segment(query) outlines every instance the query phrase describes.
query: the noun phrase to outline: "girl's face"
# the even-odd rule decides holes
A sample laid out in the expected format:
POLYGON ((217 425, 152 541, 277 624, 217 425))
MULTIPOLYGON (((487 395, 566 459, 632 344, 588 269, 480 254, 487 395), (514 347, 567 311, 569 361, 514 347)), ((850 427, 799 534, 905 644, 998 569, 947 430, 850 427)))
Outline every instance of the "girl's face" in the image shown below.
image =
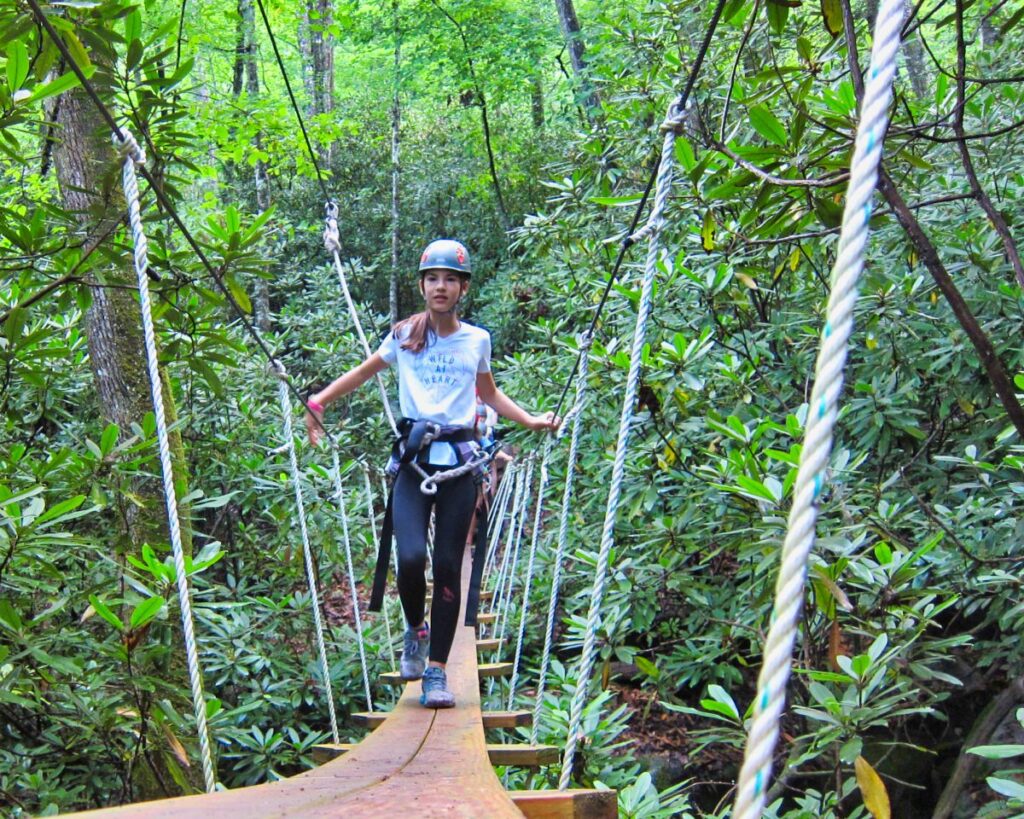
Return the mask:
POLYGON ((427 309, 440 313, 448 312, 454 309, 460 298, 468 292, 470 282, 454 271, 443 269, 432 269, 424 272, 420 279, 420 288, 425 300, 427 309))

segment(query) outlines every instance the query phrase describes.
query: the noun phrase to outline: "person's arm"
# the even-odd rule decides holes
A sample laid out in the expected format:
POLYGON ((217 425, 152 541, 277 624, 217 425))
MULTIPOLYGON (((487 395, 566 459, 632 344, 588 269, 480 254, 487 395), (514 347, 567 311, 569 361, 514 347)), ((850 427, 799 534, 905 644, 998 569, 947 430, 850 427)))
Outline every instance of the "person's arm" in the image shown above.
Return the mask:
POLYGON ((499 415, 535 431, 539 431, 547 429, 557 430, 560 420, 553 413, 549 412, 542 415, 532 415, 522 408, 500 390, 495 383, 492 372, 488 371, 477 373, 476 386, 481 399, 487 404, 494 408, 499 415))
MULTIPOLYGON (((339 377, 323 390, 309 397, 309 401, 324 408, 340 398, 354 391, 368 380, 389 366, 379 353, 375 353, 360 364, 339 377)), ((307 407, 305 421, 310 443, 316 445, 320 439, 322 428, 323 412, 316 412, 307 407)))

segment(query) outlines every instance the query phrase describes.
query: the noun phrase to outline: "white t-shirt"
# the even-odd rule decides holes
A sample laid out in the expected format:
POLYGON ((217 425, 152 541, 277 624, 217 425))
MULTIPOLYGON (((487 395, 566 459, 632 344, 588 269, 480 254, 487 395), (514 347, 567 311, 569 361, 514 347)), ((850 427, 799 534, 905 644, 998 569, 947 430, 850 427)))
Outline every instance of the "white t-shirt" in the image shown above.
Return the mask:
POLYGON ((476 407, 476 374, 490 371, 491 341, 489 332, 462 320, 457 331, 445 337, 428 333, 428 344, 420 354, 401 349, 401 344, 408 336, 408 327, 402 329, 398 339, 393 331, 384 339, 377 352, 388 365, 398 364, 400 406, 402 415, 409 418, 430 420, 443 426, 470 428, 474 426, 476 407))

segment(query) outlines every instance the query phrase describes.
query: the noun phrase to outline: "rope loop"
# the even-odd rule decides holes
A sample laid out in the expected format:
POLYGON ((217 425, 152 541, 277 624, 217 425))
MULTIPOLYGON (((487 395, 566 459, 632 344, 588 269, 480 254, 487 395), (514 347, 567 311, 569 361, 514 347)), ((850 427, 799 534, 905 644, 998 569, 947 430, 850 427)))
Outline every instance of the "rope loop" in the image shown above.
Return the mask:
POLYGON ((283 364, 277 359, 271 359, 267 365, 267 369, 268 373, 274 376, 283 382, 287 383, 288 379, 288 374, 283 364))
POLYGON ((681 99, 676 99, 670 106, 665 119, 659 127, 659 131, 663 134, 670 131, 677 136, 682 134, 684 125, 689 113, 689 105, 681 105, 681 99))
MULTIPOLYGON (((325 221, 325 227, 323 237, 326 250, 331 253, 340 253, 341 250, 340 237, 336 216, 329 214, 325 221)), ((328 207, 334 207, 336 213, 336 208, 332 203, 328 207)))
POLYGON ((112 133, 112 140, 115 146, 124 157, 130 158, 136 166, 141 166, 146 164, 147 159, 145 151, 136 140, 130 131, 126 128, 121 128, 119 133, 112 133))

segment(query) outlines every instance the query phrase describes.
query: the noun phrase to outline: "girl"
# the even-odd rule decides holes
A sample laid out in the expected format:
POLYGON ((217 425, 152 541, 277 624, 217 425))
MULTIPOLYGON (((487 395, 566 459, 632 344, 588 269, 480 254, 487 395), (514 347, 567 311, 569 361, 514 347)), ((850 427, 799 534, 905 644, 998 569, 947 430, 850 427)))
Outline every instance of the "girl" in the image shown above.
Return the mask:
POLYGON ((374 354, 311 397, 307 404, 306 424, 310 442, 318 443, 324 409, 389 366, 397 363, 404 433, 418 420, 439 425, 441 434, 415 455, 403 442, 388 468, 395 477, 393 497, 394 534, 398 545, 398 589, 407 623, 400 672, 405 680, 422 679, 421 703, 430 708, 450 708, 456 703, 447 686, 445 667, 456 630, 461 601, 460 572, 463 551, 476 501, 478 477, 470 473, 438 484, 437 494, 429 497, 420 491, 421 477, 408 461, 413 458, 428 474, 456 466, 472 454, 477 394, 503 416, 532 430, 557 429, 557 420, 552 413, 532 416, 498 389, 490 369, 491 346, 489 332, 458 319, 458 305, 469 289, 471 265, 467 249, 457 241, 442 239, 430 243, 421 255, 419 287, 427 309, 397 324, 374 354), (425 578, 427 530, 432 506, 435 512, 434 591, 431 615, 433 630, 425 623, 425 578))

